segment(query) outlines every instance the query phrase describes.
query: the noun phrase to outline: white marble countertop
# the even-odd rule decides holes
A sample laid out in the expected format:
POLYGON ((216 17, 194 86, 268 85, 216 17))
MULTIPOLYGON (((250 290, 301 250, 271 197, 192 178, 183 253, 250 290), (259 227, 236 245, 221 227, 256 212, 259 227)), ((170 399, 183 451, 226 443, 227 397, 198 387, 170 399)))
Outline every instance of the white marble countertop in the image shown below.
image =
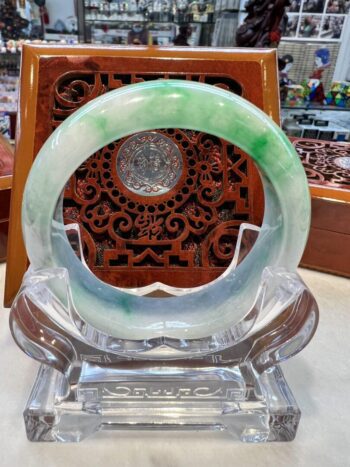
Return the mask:
MULTIPOLYGON (((12 339, 8 325, 9 310, 0 310, 0 408, 0 466, 23 467, 53 466, 80 467, 92 466, 101 467, 111 466, 126 467, 182 467, 267 466, 275 467, 294 466, 341 467, 350 466, 350 280, 306 270, 299 271, 314 294, 319 304, 321 317, 319 327, 313 340, 303 352, 283 365, 286 378, 302 411, 302 416, 296 439, 290 443, 276 443, 252 445, 234 441, 224 432, 103 432, 78 444, 31 443, 26 440, 22 413, 37 371, 38 365, 18 349, 12 339)), ((0 264, 0 292, 2 301, 5 266, 0 264)))

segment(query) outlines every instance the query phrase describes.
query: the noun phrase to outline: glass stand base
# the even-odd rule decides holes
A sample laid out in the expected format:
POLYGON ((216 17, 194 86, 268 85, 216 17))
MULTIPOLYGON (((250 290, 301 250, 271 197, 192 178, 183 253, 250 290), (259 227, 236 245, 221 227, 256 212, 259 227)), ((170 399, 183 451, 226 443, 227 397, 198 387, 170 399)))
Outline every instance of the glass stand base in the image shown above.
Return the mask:
POLYGON ((84 362, 78 372, 77 384, 71 385, 63 374, 45 365, 41 365, 31 394, 24 413, 24 418, 28 439, 34 441, 77 442, 101 430, 227 430, 232 437, 246 442, 291 441, 295 437, 300 417, 300 411, 278 365, 271 367, 260 375, 248 364, 230 367, 210 366, 197 367, 183 366, 172 366, 171 362, 146 363, 129 361, 121 365, 105 366, 84 362))

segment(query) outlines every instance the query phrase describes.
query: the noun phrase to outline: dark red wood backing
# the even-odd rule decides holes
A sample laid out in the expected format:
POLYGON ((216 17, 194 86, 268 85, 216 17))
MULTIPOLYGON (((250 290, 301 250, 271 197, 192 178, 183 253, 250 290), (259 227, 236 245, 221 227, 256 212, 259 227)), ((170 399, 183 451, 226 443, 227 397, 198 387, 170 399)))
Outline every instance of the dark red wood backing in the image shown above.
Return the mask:
POLYGON ((0 262, 5 261, 6 259, 8 232, 8 224, 10 204, 10 197, 11 193, 10 189, 12 180, 12 174, 14 161, 13 150, 9 143, 1 135, 0 140, 0 262))
POLYGON ((335 201, 336 200, 312 198, 312 223, 309 237, 304 254, 301 261, 301 266, 350 277, 350 203, 335 201))
POLYGON ((2 137, 1 136, 0 143, 0 179, 5 176, 12 175, 13 170, 14 160, 13 152, 10 148, 10 144, 2 137))

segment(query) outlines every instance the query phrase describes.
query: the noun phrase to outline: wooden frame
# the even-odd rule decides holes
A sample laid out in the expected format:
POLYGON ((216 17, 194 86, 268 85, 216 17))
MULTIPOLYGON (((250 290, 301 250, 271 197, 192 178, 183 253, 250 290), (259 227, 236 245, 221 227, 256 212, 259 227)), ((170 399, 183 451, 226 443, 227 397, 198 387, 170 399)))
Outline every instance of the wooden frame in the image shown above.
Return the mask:
POLYGON ((102 63, 106 66, 110 66, 111 71, 120 73, 128 69, 157 70, 169 75, 173 72, 194 73, 209 69, 222 74, 233 76, 243 87, 243 95, 248 95, 250 100, 265 111, 272 118, 279 124, 279 107, 277 69, 277 51, 265 49, 237 49, 142 47, 52 46, 29 46, 25 45, 22 54, 21 83, 16 141, 16 160, 11 204, 7 270, 5 290, 5 306, 10 306, 19 288, 28 263, 22 238, 20 214, 24 185, 32 163, 43 142, 44 138, 48 136, 47 131, 38 125, 38 109, 49 108, 53 104, 48 102, 49 90, 41 86, 42 77, 51 73, 52 77, 68 73, 72 68, 72 63, 82 69, 92 69, 102 63))

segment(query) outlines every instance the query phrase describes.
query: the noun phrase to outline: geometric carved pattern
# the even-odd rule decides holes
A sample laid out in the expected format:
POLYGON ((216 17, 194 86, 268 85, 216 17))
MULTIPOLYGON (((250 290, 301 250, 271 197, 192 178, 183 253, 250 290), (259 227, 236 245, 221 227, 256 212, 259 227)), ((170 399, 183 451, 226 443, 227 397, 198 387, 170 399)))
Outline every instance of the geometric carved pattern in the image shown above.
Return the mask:
MULTIPOLYGON (((175 183, 163 192, 149 196, 128 188, 118 173, 120 148, 135 137, 134 135, 115 141, 92 155, 80 167, 67 184, 64 202, 65 223, 78 222, 81 227, 85 259, 90 269, 103 280, 119 286, 138 286, 157 281, 162 281, 179 286, 199 285, 221 274, 229 264, 233 256, 239 228, 242 222, 254 222, 258 216, 249 196, 252 180, 249 176, 255 168, 247 156, 231 144, 215 136, 195 131, 170 128, 156 131, 170 140, 177 147, 182 159, 181 173, 175 183), (209 276, 199 274, 207 270, 215 271, 209 276), (165 277, 164 272, 170 268, 172 274, 165 277), (197 275, 191 284, 190 275, 197 275), (138 270, 144 273, 134 275, 138 270)), ((242 94, 242 88, 237 82, 227 76, 189 75, 152 73, 116 75, 112 73, 73 71, 58 78, 53 89, 54 94, 51 123, 53 131, 68 116, 81 106, 99 95, 127 84, 153 79, 179 78, 204 82, 221 87, 237 94, 242 94)))
POLYGON ((115 170, 118 151, 124 140, 113 143, 88 160, 78 170, 70 182, 65 194, 65 217, 70 220, 78 220, 84 227, 89 238, 89 245, 96 245, 96 250, 89 251, 88 264, 107 267, 122 265, 130 267, 143 266, 160 266, 165 267, 178 265, 194 267, 209 266, 227 266, 234 251, 234 238, 241 222, 249 220, 249 201, 247 197, 247 165, 245 160, 233 151, 232 145, 220 146, 218 140, 208 135, 171 129, 164 130, 164 134, 182 145, 185 156, 183 173, 176 189, 159 196, 145 197, 129 191, 121 182, 115 170))
POLYGON ((309 184, 314 185, 319 185, 346 189, 350 189, 350 143, 344 143, 330 142, 315 140, 303 140, 295 139, 293 143, 300 157, 306 172, 309 184))

